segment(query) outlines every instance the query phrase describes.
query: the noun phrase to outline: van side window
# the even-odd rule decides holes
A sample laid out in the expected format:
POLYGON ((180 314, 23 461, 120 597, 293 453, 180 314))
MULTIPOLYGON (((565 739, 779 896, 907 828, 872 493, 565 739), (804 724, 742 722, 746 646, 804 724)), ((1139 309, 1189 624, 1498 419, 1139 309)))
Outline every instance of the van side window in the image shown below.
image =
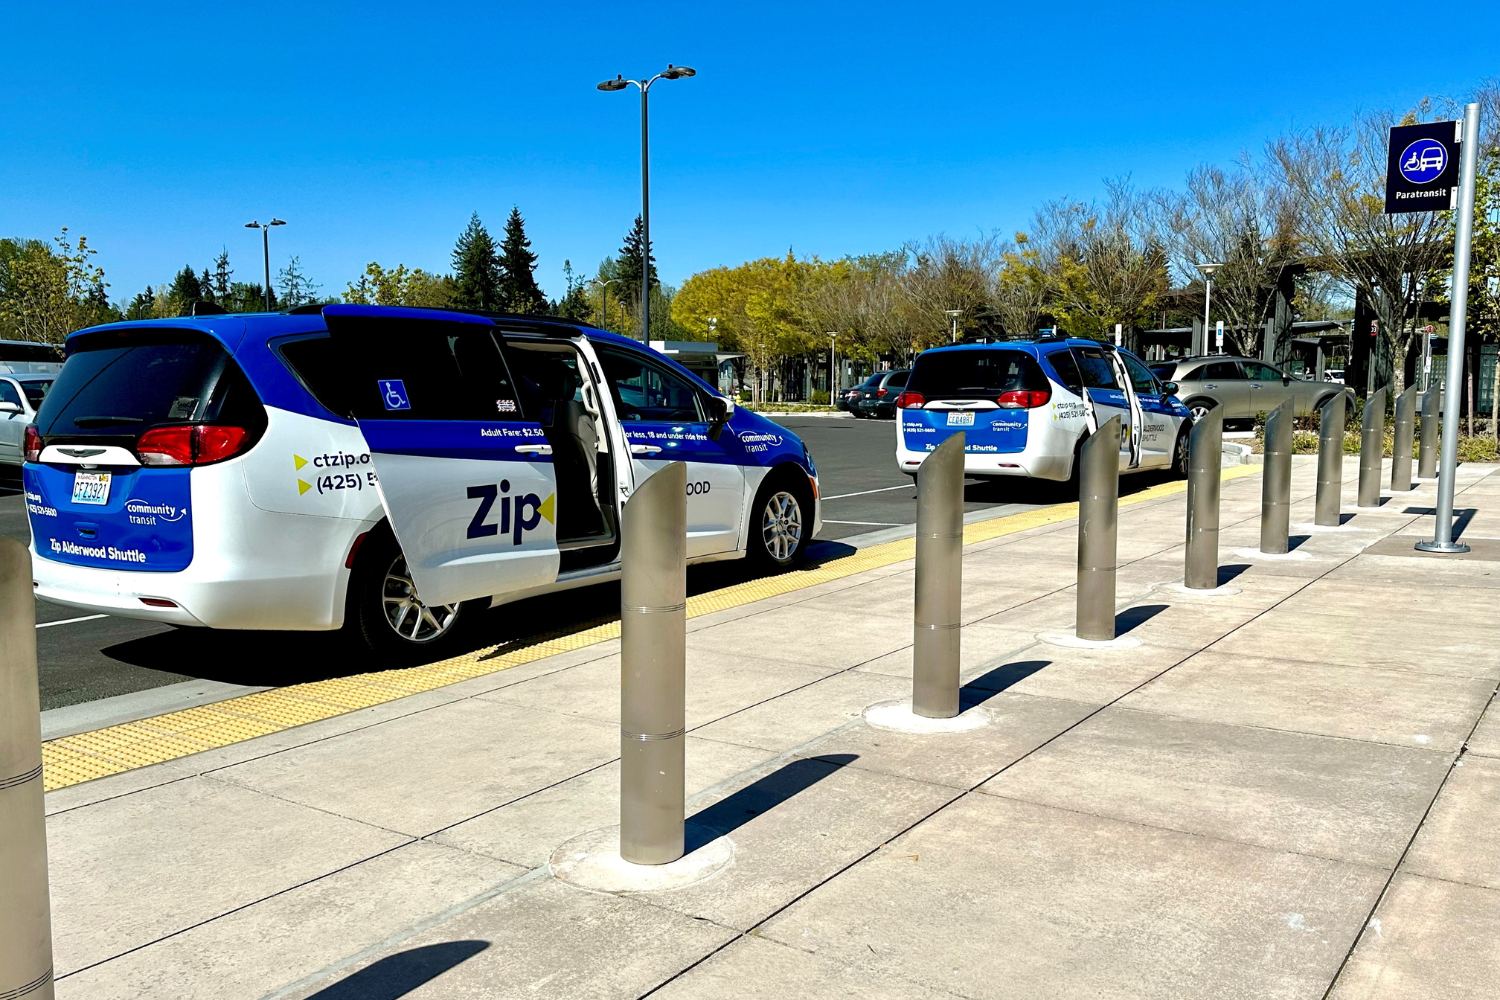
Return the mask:
POLYGON ((476 326, 455 331, 452 323, 433 324, 437 329, 423 329, 421 324, 372 322, 359 332, 357 351, 336 343, 331 357, 318 348, 296 347, 314 341, 295 341, 282 345, 282 354, 328 409, 361 419, 412 420, 514 421, 523 419, 523 407, 513 379, 490 326, 476 326))
POLYGON ((331 412, 341 417, 349 417, 352 411, 347 398, 349 373, 343 363, 331 338, 325 335, 315 335, 283 341, 277 345, 277 350, 284 361, 315 399, 331 412))
POLYGON ((1127 355, 1122 355, 1134 389, 1138 395, 1160 395, 1160 390, 1155 377, 1142 363, 1127 355))
POLYGON ((1085 386, 1091 389, 1121 389, 1124 387, 1118 383, 1112 363, 1102 350, 1090 348, 1074 348, 1072 351, 1085 386))
POLYGON ((596 348, 621 421, 668 421, 705 422, 706 418, 697 389, 691 383, 634 352, 616 349, 596 344, 596 348))
POLYGON ((1071 350, 1060 350, 1047 355, 1047 359, 1055 370, 1061 383, 1072 392, 1077 395, 1082 395, 1083 387, 1082 375, 1079 370, 1077 362, 1071 350))

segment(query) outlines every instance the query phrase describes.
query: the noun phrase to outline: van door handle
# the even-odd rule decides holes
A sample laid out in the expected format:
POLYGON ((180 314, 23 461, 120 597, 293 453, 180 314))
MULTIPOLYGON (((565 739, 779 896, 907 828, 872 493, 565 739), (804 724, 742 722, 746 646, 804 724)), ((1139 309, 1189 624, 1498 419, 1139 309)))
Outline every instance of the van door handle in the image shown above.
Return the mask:
POLYGON ((633 444, 629 447, 632 455, 652 455, 660 453, 663 449, 659 446, 644 444, 633 444))
POLYGON ((1215 390, 1218 388, 1217 384, 1211 383, 1205 383, 1203 387, 1207 390, 1215 390))
POLYGON ((528 444, 515 446, 514 451, 519 454, 551 455, 553 452, 552 446, 547 444, 528 444))
POLYGON ((1250 385, 1250 389, 1258 389, 1262 388, 1262 384, 1253 381, 1250 385))

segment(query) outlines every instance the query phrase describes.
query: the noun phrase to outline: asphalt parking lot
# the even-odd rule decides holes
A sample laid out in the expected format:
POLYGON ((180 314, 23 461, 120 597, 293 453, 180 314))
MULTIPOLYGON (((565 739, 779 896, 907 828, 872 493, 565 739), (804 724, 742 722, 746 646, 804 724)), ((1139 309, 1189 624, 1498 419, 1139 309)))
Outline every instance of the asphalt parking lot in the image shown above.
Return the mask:
MULTIPOLYGON (((349 664, 346 648, 335 635, 312 633, 224 633, 186 629, 84 612, 39 601, 37 612, 39 664, 43 710, 99 703, 97 712, 65 727, 121 721, 167 697, 208 700, 241 691, 358 671, 349 664)), ((824 501, 824 527, 813 552, 899 531, 915 522, 915 483, 894 467, 894 422, 834 417, 785 417, 777 419, 806 440, 818 465, 824 501)), ((613 615, 619 592, 603 585, 574 593, 567 602, 537 597, 522 608, 494 611, 496 629, 502 633, 515 630, 514 622, 523 621, 527 630, 563 629, 613 615)), ((966 510, 1010 513, 1058 502, 1062 494, 1054 487, 1019 482, 993 485, 972 482, 966 490, 966 510)), ((0 533, 23 540, 28 537, 23 501, 12 480, 0 488, 0 533)), ((690 575, 690 588, 702 591, 735 582, 746 574, 737 562, 698 567, 690 575)))

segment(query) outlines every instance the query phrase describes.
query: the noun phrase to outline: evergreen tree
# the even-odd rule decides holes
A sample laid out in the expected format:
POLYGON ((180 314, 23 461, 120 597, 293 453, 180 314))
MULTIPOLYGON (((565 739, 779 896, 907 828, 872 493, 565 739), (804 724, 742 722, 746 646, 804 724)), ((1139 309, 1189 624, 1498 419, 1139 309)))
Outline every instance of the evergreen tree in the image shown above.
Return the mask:
POLYGON ((454 305, 459 308, 483 311, 497 311, 501 309, 501 268, 494 241, 475 212, 455 245, 452 257, 456 290, 454 305))
POLYGON ((591 311, 586 286, 583 280, 572 267, 570 260, 565 260, 563 270, 566 290, 563 297, 554 305, 552 310, 555 315, 577 321, 588 321, 591 311))
POLYGON ((150 319, 155 317, 156 299, 151 287, 147 286, 145 290, 139 293, 132 299, 128 308, 125 313, 125 318, 132 320, 150 319))
MULTIPOLYGON (((620 250, 617 260, 620 298, 625 301, 639 303, 642 286, 642 249, 644 238, 642 218, 638 215, 620 250)), ((648 249, 649 272, 648 287, 655 288, 659 283, 654 256, 648 249)))
POLYGON ((517 207, 513 207, 506 223, 500 251, 501 284, 500 289, 501 309, 521 315, 543 313, 547 308, 547 302, 534 277, 537 255, 530 249, 531 243, 525 232, 523 219, 517 207))
POLYGON ((308 279, 300 270, 300 257, 294 255, 279 273, 279 279, 281 291, 281 302, 284 307, 293 308, 315 301, 320 287, 308 279))
POLYGON ((233 285, 232 277, 233 271, 229 265, 229 257, 226 249, 221 247, 221 253, 214 259, 212 279, 212 291, 214 300, 222 305, 226 304, 230 298, 233 285))
POLYGON ((175 277, 170 289, 171 294, 181 303, 190 304, 203 298, 203 292, 200 280, 190 265, 185 267, 175 277))

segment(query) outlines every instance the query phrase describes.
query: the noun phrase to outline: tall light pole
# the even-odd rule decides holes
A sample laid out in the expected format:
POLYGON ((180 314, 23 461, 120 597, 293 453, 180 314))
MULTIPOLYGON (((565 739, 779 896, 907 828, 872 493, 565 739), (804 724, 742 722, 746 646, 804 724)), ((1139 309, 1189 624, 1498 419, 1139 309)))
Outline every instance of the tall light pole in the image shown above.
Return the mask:
POLYGON ((1212 285, 1212 277, 1215 271, 1224 265, 1218 263, 1200 263, 1195 266, 1204 274, 1206 280, 1203 334, 1203 345, 1205 354, 1209 353, 1208 348, 1208 334, 1210 319, 1210 309, 1212 285))
POLYGON ((601 82, 596 87, 601 91, 610 92, 622 90, 632 84, 639 89, 641 97, 641 143, 642 225, 641 324, 641 339, 643 343, 649 342, 649 303, 650 281, 649 192, 648 117, 648 93, 652 84, 661 79, 675 80, 694 76, 696 71, 689 67, 669 65, 666 70, 651 77, 643 82, 618 75, 615 79, 601 82))
POLYGON ((270 311, 271 282, 270 277, 268 236, 270 227, 286 225, 285 221, 273 216, 268 223, 262 224, 257 221, 252 221, 245 224, 245 228, 258 229, 262 231, 263 240, 264 278, 265 282, 264 291, 264 307, 266 311, 270 311))
POLYGON ((951 330, 951 343, 956 343, 958 338, 958 328, 957 330, 958 319, 964 311, 960 309, 949 309, 944 311, 945 315, 949 317, 951 330))
POLYGON ((827 335, 830 339, 830 379, 829 404, 836 407, 837 403, 835 397, 837 392, 839 379, 838 374, 836 348, 837 332, 828 330, 827 335))
POLYGON ((621 279, 607 279, 601 283, 601 328, 607 330, 607 289, 609 285, 616 283, 621 279))

